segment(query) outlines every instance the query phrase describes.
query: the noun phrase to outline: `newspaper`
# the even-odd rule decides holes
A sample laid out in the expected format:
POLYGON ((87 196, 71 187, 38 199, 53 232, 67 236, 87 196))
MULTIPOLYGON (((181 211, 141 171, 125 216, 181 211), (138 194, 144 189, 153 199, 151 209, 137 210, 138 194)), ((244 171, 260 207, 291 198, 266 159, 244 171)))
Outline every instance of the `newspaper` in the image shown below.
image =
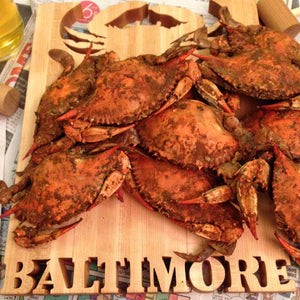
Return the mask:
MULTIPOLYGON (((74 2, 63 0, 19 0, 18 3, 30 5, 32 10, 32 14, 25 27, 23 41, 17 56, 6 63, 0 74, 0 82, 15 87, 21 91, 21 101, 17 111, 12 117, 7 117, 0 115, 0 180, 4 180, 9 186, 14 183, 22 125, 24 107, 29 69, 31 48, 34 29, 36 7, 39 3, 54 2, 74 2)), ((68 300, 86 299, 113 300, 123 299, 142 300, 247 300, 300 300, 300 268, 294 265, 288 267, 288 278, 296 281, 296 292, 290 293, 225 293, 217 291, 210 293, 198 293, 192 290, 190 293, 182 294, 161 294, 163 293, 151 294, 146 293, 138 294, 106 295, 83 295, 61 296, 55 297, 55 299, 68 300)), ((187 1, 177 0, 155 0, 155 2, 147 1, 150 5, 163 4, 185 7, 204 17, 208 26, 213 25, 216 19, 208 13, 208 6, 209 0, 191 0, 187 1)), ((5 279, 5 269, 3 262, 9 218, 3 218, 0 231, 0 290, 5 279)), ((21 297, 0 295, 0 300, 26 299, 31 300, 48 300, 53 299, 53 296, 27 296, 21 297)), ((104 279, 104 270, 95 265, 90 268, 90 281, 104 279)), ((120 283, 120 287, 129 285, 129 269, 120 269, 119 273, 120 283)), ((287 0, 287 5, 293 12, 297 13, 297 16, 300 20, 299 5, 299 0, 287 0)), ((127 1, 125 0, 118 1, 114 0, 106 1, 94 0, 100 9, 104 9, 109 5, 127 1)), ((147 286, 149 279, 146 271, 143 275, 144 286, 147 286)), ((72 273, 73 267, 70 265, 67 270, 72 273)), ((89 9, 90 1, 84 9, 89 9)), ((299 43, 299 34, 296 38, 299 43)), ((4 207, 2 213, 8 208, 4 207)))

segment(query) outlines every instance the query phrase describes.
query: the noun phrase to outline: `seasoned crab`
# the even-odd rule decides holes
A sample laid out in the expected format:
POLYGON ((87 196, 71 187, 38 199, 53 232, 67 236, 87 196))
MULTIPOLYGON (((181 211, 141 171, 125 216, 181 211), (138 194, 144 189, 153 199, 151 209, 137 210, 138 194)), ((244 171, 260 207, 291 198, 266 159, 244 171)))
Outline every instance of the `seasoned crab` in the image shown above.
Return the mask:
MULTIPOLYGON (((292 242, 300 244, 300 171, 300 164, 293 161, 286 156, 276 147, 275 148, 276 158, 274 163, 273 178, 272 182, 274 205, 275 203, 275 213, 277 226, 285 231, 292 242)), ((296 262, 300 265, 300 250, 285 241, 277 235, 279 240, 283 246, 296 262)))
POLYGON ((222 122, 221 115, 217 113, 209 106, 200 101, 194 100, 181 100, 162 112, 140 121, 135 127, 141 141, 141 146, 151 153, 154 152, 171 161, 186 167, 195 166, 199 168, 210 168, 215 169, 222 164, 233 159, 235 155, 240 149, 239 143, 228 130, 225 129, 222 122))
MULTIPOLYGON (((216 174, 209 170, 198 170, 184 169, 169 162, 160 160, 138 153, 129 154, 132 169, 132 173, 128 173, 125 183, 125 187, 136 199, 144 204, 149 208, 159 212, 173 221, 194 233, 211 241, 211 246, 214 247, 215 242, 222 243, 226 246, 233 244, 240 238, 243 232, 242 224, 243 220, 241 213, 228 200, 234 199, 234 195, 229 187, 225 186, 217 186, 216 178, 216 174), (195 204, 186 204, 191 201, 195 204)), ((192 256, 183 256, 186 258, 198 259, 192 256)), ((202 251, 198 257, 203 255, 202 251)))
MULTIPOLYGON (((247 129, 255 134, 254 137, 256 152, 266 157, 271 161, 275 153, 275 160, 273 164, 272 193, 275 206, 275 210, 276 220, 278 227, 285 230, 292 241, 300 244, 300 227, 299 229, 300 207, 299 191, 300 173, 299 163, 300 155, 300 112, 297 110, 267 110, 259 109, 245 120, 244 124, 247 129)), ((300 255, 298 250, 290 245, 277 235, 279 240, 295 260, 296 262, 300 263, 300 255)))
POLYGON ((60 62, 63 62, 64 70, 57 80, 47 88, 40 101, 36 114, 36 128, 34 136, 34 143, 26 155, 27 157, 29 155, 38 148, 49 143, 59 137, 63 134, 63 128, 60 123, 56 121, 58 116, 71 107, 76 105, 83 96, 88 93, 94 84, 95 70, 95 64, 93 60, 87 56, 81 64, 74 70, 72 70, 74 63, 73 58, 65 51, 53 49, 49 51, 50 57, 58 57, 60 62))
POLYGON ((217 55, 220 53, 224 53, 229 56, 243 51, 256 48, 265 49, 270 49, 277 53, 287 57, 296 64, 299 64, 300 54, 300 49, 299 45, 292 37, 285 33, 276 31, 264 26, 258 25, 254 25, 246 26, 232 19, 232 18, 227 7, 222 7, 220 10, 220 22, 226 30, 226 35, 224 35, 214 38, 210 46, 210 50, 213 55, 217 55))
MULTIPOLYGON (((210 55, 199 55, 195 54, 199 59, 199 66, 204 77, 212 81, 228 90, 239 92, 254 97, 272 102, 276 100, 286 100, 289 106, 299 109, 299 100, 293 98, 300 94, 300 47, 298 43, 285 33, 276 32, 263 26, 245 26, 233 20, 232 19, 226 7, 220 10, 221 22, 226 30, 226 34, 212 40, 210 47, 210 55)), ((189 36, 185 36, 181 41, 188 40, 189 36)), ((202 42, 198 48, 203 47, 202 42)))
MULTIPOLYGON (((115 147, 99 154, 85 155, 81 153, 60 152, 50 155, 41 162, 33 171, 25 184, 23 183, 15 195, 12 196, 10 200, 17 203, 1 217, 13 214, 22 222, 14 231, 16 243, 23 247, 32 247, 55 239, 75 226, 78 222, 72 224, 58 229, 50 229, 53 225, 62 223, 95 206, 111 196, 114 192, 118 190, 124 179, 129 169, 129 161, 127 156, 115 147), (30 225, 22 224, 25 220, 30 225)), ((5 190, 5 186, 2 186, 1 190, 5 190)))
POLYGON ((289 99, 296 96, 300 93, 300 71, 299 67, 292 63, 290 59, 268 49, 260 49, 254 48, 254 49, 241 52, 235 55, 226 57, 218 56, 214 56, 196 55, 205 62, 204 66, 209 68, 214 73, 209 79, 225 87, 225 89, 232 90, 254 97, 271 101, 289 99), (215 80, 216 76, 223 80, 215 80))
POLYGON ((91 93, 94 88, 96 75, 108 64, 117 59, 115 52, 109 52, 97 57, 91 57, 89 51, 86 55, 83 61, 76 69, 71 70, 74 63, 72 57, 65 51, 54 49, 56 50, 50 50, 49 55, 62 63, 65 68, 63 72, 56 81, 47 88, 40 101, 36 115, 36 131, 34 135, 34 142, 31 148, 25 157, 32 153, 32 160, 38 163, 46 156, 57 151, 70 148, 75 143, 67 137, 60 139, 64 134, 63 125, 56 119, 63 113, 76 106, 85 99, 84 97, 91 93))
POLYGON ((165 53, 161 56, 143 56, 130 58, 125 60, 113 63, 103 71, 97 79, 95 92, 86 103, 85 102, 58 118, 59 121, 68 120, 67 124, 64 126, 66 135, 79 142, 93 142, 103 140, 132 128, 137 121, 150 115, 157 110, 162 109, 181 98, 189 91, 192 86, 194 81, 201 75, 196 64, 193 60, 186 61, 185 58, 189 56, 191 52, 165 61, 165 53), (163 63, 157 63, 161 61, 162 59, 163 63))
POLYGON ((254 134, 255 151, 272 151, 274 145, 276 145, 284 154, 293 159, 300 159, 300 112, 296 110, 272 110, 265 108, 267 109, 259 109, 243 120, 243 124, 246 129, 254 134))
POLYGON ((242 128, 236 118, 229 114, 214 110, 209 106, 197 100, 181 100, 159 114, 150 116, 150 117, 142 120, 135 126, 140 140, 140 146, 150 152, 165 158, 172 162, 180 165, 184 167, 201 169, 205 168, 209 168, 218 172, 232 189, 236 195, 242 210, 244 213, 249 227, 254 237, 257 238, 256 230, 257 210, 257 189, 261 188, 264 190, 268 188, 269 166, 263 159, 246 162, 243 166, 238 161, 242 153, 248 153, 248 150, 252 150, 253 135, 242 128), (222 122, 233 129, 232 133, 225 129, 222 122))

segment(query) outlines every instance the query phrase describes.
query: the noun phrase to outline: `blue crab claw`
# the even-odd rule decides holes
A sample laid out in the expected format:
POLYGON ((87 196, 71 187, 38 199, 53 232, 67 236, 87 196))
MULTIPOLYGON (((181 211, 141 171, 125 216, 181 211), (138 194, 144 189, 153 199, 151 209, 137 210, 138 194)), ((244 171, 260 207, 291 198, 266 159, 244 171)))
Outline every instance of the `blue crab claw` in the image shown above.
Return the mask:
POLYGON ((214 248, 209 245, 207 245, 202 249, 200 250, 195 254, 188 253, 190 254, 174 251, 175 254, 187 261, 192 262, 201 262, 203 261, 212 255, 215 250, 214 248))
POLYGON ((280 243, 297 264, 300 265, 300 249, 299 249, 295 247, 291 244, 279 236, 277 232, 274 233, 274 234, 280 243))
POLYGON ((242 211, 245 217, 248 226, 251 232, 255 239, 258 239, 256 228, 257 218, 258 213, 257 210, 258 200, 257 191, 259 188, 263 190, 268 190, 268 182, 269 178, 270 168, 268 164, 265 160, 261 159, 256 159, 245 163, 239 171, 237 179, 237 198, 242 211))
POLYGON ((298 96, 288 99, 290 100, 281 101, 277 103, 265 105, 263 105, 260 107, 266 110, 290 110, 300 110, 300 97, 298 94, 298 96))

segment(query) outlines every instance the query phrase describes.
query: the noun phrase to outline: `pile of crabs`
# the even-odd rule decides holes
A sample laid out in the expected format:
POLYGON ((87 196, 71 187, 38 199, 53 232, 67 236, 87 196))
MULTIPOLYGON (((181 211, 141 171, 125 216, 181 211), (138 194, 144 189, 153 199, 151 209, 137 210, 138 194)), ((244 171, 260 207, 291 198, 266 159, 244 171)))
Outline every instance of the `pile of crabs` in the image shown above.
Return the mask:
POLYGON ((110 52, 97 56, 92 56, 89 51, 80 65, 75 70, 73 58, 64 51, 50 50, 49 55, 62 64, 64 70, 57 80, 48 87, 41 99, 36 115, 36 128, 33 144, 27 155, 32 155, 19 183, 8 188, 4 182, 0 182, 0 200, 1 204, 16 203, 1 217, 14 214, 21 222, 14 232, 14 239, 22 247, 32 247, 55 239, 76 226, 79 222, 53 229, 53 225, 61 224, 83 212, 91 209, 114 194, 122 201, 122 187, 149 209, 156 211, 208 241, 207 248, 196 255, 177 253, 184 258, 193 261, 202 261, 216 250, 226 255, 232 253, 236 243, 243 233, 246 223, 255 239, 259 238, 256 229, 258 216, 257 205, 259 192, 268 190, 274 202, 276 221, 279 229, 285 231, 290 241, 275 234, 279 241, 299 265, 300 252, 296 247, 300 240, 300 46, 288 35, 274 31, 262 26, 245 26, 232 20, 226 9, 222 9, 220 22, 223 29, 223 35, 208 39, 203 28, 181 37, 162 56, 143 55, 120 61, 116 53, 110 52), (240 95, 246 95, 251 107, 250 113, 241 117, 240 95), (204 46, 209 48, 209 55, 199 54, 204 46))

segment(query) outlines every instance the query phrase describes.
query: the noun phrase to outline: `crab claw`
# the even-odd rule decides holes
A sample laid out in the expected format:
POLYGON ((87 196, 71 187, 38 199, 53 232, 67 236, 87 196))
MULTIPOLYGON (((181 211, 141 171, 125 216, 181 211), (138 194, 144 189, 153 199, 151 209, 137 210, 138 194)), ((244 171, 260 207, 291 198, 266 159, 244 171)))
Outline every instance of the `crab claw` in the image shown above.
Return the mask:
POLYGON ((22 225, 16 228, 15 232, 14 230, 15 235, 14 240, 15 238, 16 243, 21 246, 27 248, 31 248, 36 246, 36 245, 44 243, 49 242, 56 239, 62 235, 66 233, 77 226, 82 220, 82 218, 72 224, 56 229, 49 231, 38 231, 36 228, 28 226, 22 225))
POLYGON ((33 144, 29 150, 25 155, 23 158, 23 160, 27 158, 28 156, 32 154, 34 150, 38 148, 40 146, 36 143, 33 143, 33 144))
POLYGON ((277 103, 265 105, 263 105, 260 107, 266 110, 290 110, 288 109, 295 110, 300 110, 300 97, 298 94, 298 96, 288 99, 290 100, 281 101, 277 103))
POLYGON ((228 186, 224 185, 212 189, 195 198, 191 199, 177 201, 181 204, 196 204, 207 203, 212 204, 221 203, 232 200, 234 199, 234 195, 232 189, 228 186))
POLYGON ((212 255, 215 250, 214 248, 209 245, 205 245, 207 246, 205 247, 199 251, 198 252, 197 254, 188 254, 180 252, 174 251, 175 254, 187 261, 192 262, 201 262, 203 261, 212 255))
POLYGON ((116 198, 120 201, 123 202, 124 202, 123 194, 122 187, 123 186, 119 187, 119 188, 115 193, 116 198))
POLYGON ((10 215, 14 214, 16 212, 17 208, 17 206, 15 206, 13 207, 0 216, 0 220, 1 219, 10 215))
POLYGON ((237 179, 237 198, 250 230, 255 239, 258 239, 256 228, 257 216, 257 200, 258 202, 257 191, 258 187, 264 190, 267 190, 270 170, 268 163, 262 159, 256 159, 246 163, 239 171, 237 179))
POLYGON ((72 109, 66 113, 57 118, 57 121, 61 121, 69 119, 74 117, 78 114, 78 110, 75 108, 73 109, 72 109))
POLYGON ((297 264, 300 265, 300 249, 297 248, 293 246, 288 242, 279 236, 277 232, 273 233, 284 248, 297 264))

